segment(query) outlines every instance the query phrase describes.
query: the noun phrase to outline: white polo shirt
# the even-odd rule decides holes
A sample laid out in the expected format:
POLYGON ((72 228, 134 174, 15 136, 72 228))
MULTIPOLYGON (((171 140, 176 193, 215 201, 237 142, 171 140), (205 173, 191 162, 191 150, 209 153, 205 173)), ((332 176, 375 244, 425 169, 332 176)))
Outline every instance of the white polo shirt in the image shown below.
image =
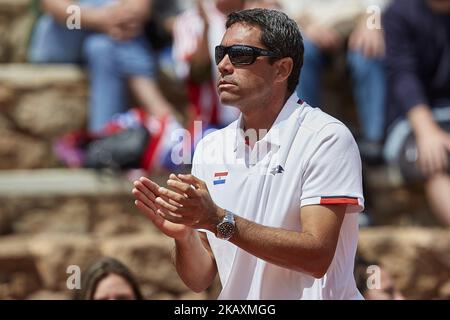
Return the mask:
POLYGON ((277 266, 250 254, 229 242, 216 238, 214 234, 207 232, 207 236, 215 257, 223 290, 218 299, 363 299, 356 287, 353 273, 358 237, 358 213, 363 210, 362 174, 359 151, 351 133, 341 122, 323 112, 304 103, 294 94, 289 99, 266 136, 255 144, 252 150, 246 145, 242 130, 242 116, 227 127, 206 136, 198 145, 194 155, 192 174, 205 181, 215 203, 237 215, 262 225, 301 232, 300 208, 308 205, 331 204, 348 205, 341 229, 335 256, 325 276, 320 280, 309 275, 277 266))

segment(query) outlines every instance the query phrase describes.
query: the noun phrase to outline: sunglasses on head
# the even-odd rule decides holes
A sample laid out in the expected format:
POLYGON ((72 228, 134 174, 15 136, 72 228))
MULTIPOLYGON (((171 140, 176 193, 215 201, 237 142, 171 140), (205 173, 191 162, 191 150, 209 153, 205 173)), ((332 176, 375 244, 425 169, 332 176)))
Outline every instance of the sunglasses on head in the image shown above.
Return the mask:
POLYGON ((220 45, 215 47, 215 61, 217 66, 221 62, 226 55, 228 55, 231 62, 234 66, 249 65, 253 64, 259 56, 266 56, 270 57, 279 58, 277 54, 271 51, 251 46, 245 45, 234 45, 226 47, 220 45))

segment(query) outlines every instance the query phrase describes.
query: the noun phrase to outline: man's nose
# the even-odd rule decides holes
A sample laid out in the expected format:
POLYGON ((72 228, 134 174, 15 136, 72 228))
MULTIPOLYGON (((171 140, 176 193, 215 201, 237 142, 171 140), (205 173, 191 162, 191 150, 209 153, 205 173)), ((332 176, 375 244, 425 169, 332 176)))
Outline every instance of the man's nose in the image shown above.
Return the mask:
POLYGON ((219 62, 218 67, 218 69, 221 75, 224 75, 233 73, 234 67, 229 58, 228 54, 224 56, 224 58, 219 62))

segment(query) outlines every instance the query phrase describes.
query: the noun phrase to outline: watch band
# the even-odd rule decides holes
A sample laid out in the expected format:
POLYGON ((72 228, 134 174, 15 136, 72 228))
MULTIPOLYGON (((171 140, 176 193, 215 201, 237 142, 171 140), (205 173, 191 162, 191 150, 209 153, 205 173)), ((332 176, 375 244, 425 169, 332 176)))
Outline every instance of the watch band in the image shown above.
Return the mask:
POLYGON ((223 219, 223 221, 229 222, 234 224, 235 223, 234 214, 231 212, 225 209, 224 208, 225 215, 223 219))
POLYGON ((217 224, 217 230, 216 237, 223 240, 229 240, 233 235, 235 231, 235 223, 234 214, 228 210, 224 209, 225 216, 223 217, 221 222, 217 224))

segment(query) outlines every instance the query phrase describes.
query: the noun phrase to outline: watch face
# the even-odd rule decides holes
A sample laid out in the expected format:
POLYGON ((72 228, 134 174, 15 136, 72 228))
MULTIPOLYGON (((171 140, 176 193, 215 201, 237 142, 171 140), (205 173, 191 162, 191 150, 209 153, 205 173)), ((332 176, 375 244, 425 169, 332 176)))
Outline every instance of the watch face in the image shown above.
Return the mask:
POLYGON ((218 230, 218 236, 223 239, 228 239, 233 235, 235 227, 233 223, 229 222, 223 222, 219 224, 217 228, 218 230))

